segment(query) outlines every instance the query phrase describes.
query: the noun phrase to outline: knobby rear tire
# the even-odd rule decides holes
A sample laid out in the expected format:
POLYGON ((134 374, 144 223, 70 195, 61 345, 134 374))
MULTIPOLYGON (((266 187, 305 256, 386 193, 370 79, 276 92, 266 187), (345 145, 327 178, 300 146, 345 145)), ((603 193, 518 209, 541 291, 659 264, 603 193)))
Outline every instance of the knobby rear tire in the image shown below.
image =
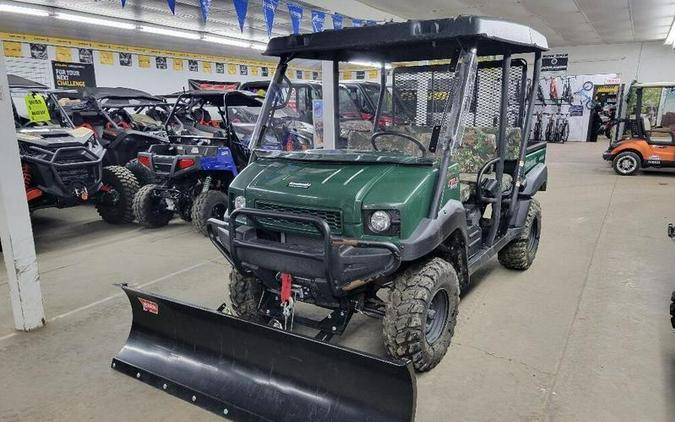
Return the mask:
POLYGON ((134 197, 139 189, 138 183, 132 172, 125 168, 120 166, 110 166, 102 168, 102 183, 116 192, 117 196, 117 204, 106 204, 100 200, 107 193, 99 193, 99 198, 96 202, 96 208, 98 213, 104 221, 115 225, 131 223, 134 219, 133 206, 134 197))
POLYGON ((147 228, 157 228, 167 226, 173 217, 173 212, 164 209, 160 199, 154 195, 154 191, 159 186, 152 184, 144 186, 139 190, 134 199, 133 206, 134 214, 139 224, 147 228))
POLYGON ((538 201, 533 198, 530 202, 525 223, 519 236, 504 247, 498 254, 498 260, 506 268, 517 270, 526 270, 532 265, 537 253, 541 231, 541 207, 538 201), (530 236, 536 236, 535 240, 530 236))

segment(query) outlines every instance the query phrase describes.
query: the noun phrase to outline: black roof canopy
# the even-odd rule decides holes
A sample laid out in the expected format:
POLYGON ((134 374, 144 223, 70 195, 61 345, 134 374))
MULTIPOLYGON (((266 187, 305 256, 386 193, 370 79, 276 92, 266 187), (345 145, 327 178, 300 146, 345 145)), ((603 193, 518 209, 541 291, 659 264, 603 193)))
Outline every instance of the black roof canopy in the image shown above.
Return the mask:
POLYGON ((479 56, 500 55, 509 52, 516 54, 548 50, 547 40, 542 34, 527 26, 498 19, 472 16, 459 16, 452 18, 412 21, 354 28, 346 28, 338 31, 330 30, 317 33, 285 36, 271 39, 264 55, 281 57, 286 56, 304 59, 339 61, 356 61, 361 60, 395 62, 441 59, 451 58, 461 48, 477 47, 479 56))
POLYGON ((49 87, 39 83, 30 80, 13 74, 7 74, 8 81, 9 88, 22 89, 48 90, 49 90, 49 87))
POLYGON ((261 99, 253 93, 245 91, 235 90, 231 91, 213 90, 189 90, 191 91, 178 92, 164 96, 166 98, 177 98, 188 99, 192 102, 198 101, 210 105, 218 107, 234 107, 238 106, 261 107, 262 103, 261 99))
POLYGON ((157 97, 143 91, 134 89, 118 87, 86 87, 82 93, 82 97, 90 97, 99 100, 142 100, 148 102, 165 102, 162 98, 157 97))

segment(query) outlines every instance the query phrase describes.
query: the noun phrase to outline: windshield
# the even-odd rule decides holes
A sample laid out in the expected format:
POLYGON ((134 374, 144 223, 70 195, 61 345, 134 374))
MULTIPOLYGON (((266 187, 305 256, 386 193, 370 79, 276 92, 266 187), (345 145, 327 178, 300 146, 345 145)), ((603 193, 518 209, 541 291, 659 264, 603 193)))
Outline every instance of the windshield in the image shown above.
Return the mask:
POLYGON ((33 127, 50 128, 59 127, 70 128, 72 125, 66 114, 59 104, 55 96, 48 92, 22 89, 10 89, 15 125, 16 128, 29 128, 33 127))
MULTIPOLYGON (((350 89, 356 88, 362 104, 369 104, 369 110, 374 112, 373 105, 379 102, 380 89, 377 83, 346 83, 341 85, 337 114, 339 118, 335 148, 362 153, 366 151, 379 155, 386 154, 391 160, 391 154, 419 158, 438 160, 445 149, 438 145, 439 140, 461 139, 462 128, 465 122, 464 117, 469 111, 470 95, 475 77, 476 60, 469 60, 472 71, 456 72, 457 61, 443 65, 430 65, 423 62, 417 66, 407 63, 400 67, 393 66, 393 88, 384 90, 383 107, 385 111, 374 128, 374 113, 369 113, 358 106, 354 95, 350 95, 350 89), (409 97, 405 108, 396 106, 391 93, 397 90, 406 89, 409 97), (385 113, 390 116, 384 120, 385 113)), ((297 93, 302 85, 289 87, 290 80, 284 79, 281 84, 271 83, 267 98, 271 105, 270 116, 263 116, 260 129, 264 134, 269 132, 265 119, 273 122, 288 105, 299 110, 297 93), (269 96, 273 91, 278 94, 269 96)), ((332 104, 326 104, 322 99, 314 98, 311 105, 313 129, 314 148, 324 148, 324 117, 333 111, 332 104)), ((335 156, 323 154, 320 159, 330 159, 335 156)))

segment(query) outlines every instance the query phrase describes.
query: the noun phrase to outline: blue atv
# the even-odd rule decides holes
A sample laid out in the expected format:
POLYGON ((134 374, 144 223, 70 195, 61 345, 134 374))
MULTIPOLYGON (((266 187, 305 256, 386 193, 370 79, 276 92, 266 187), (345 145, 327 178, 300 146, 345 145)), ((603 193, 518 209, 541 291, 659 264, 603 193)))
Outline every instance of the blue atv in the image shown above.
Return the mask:
MULTIPOLYGON (((176 214, 186 221, 191 222, 202 234, 207 235, 207 221, 211 218, 223 218, 227 210, 228 202, 227 192, 230 182, 247 165, 250 154, 248 146, 262 103, 261 99, 252 94, 239 91, 190 91, 176 95, 176 102, 166 122, 166 129, 171 143, 152 145, 149 150, 138 154, 138 162, 152 171, 157 182, 142 187, 135 197, 133 206, 135 217, 140 224, 151 229, 167 225, 176 214), (219 120, 211 118, 212 113, 220 116, 219 120)), ((298 116, 287 110, 284 118, 275 120, 273 129, 263 142, 264 149, 284 150, 287 143, 310 145, 312 141, 312 127, 298 120, 298 116)))

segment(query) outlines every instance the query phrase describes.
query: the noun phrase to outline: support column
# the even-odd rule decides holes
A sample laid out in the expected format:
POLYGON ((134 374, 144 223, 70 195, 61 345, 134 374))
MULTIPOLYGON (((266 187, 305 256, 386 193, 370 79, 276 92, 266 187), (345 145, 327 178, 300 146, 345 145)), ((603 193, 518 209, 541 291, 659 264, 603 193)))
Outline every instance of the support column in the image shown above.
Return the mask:
POLYGON ((322 66, 323 115, 324 149, 335 149, 339 135, 339 62, 323 61, 322 66))
POLYGON ((0 239, 2 243, 3 255, 8 277, 10 297, 16 330, 29 331, 43 326, 45 322, 43 303, 32 229, 22 174, 11 103, 4 57, 0 53, 0 239))

